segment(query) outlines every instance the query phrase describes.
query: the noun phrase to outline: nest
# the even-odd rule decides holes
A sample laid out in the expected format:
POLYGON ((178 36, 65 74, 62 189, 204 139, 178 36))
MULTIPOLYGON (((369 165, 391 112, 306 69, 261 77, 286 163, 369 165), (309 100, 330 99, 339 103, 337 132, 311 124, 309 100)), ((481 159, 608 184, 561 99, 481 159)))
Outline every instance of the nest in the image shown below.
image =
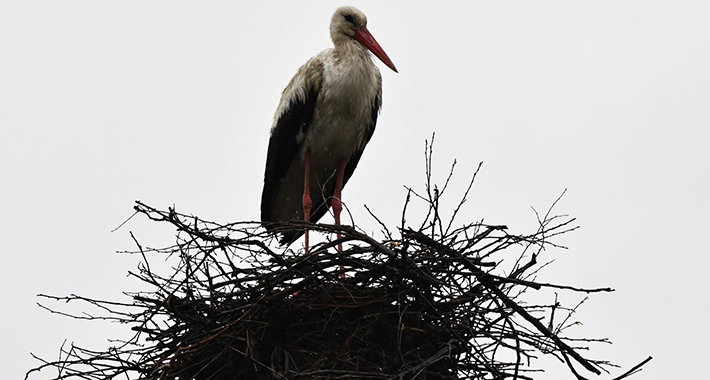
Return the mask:
MULTIPOLYGON (((549 212, 538 218, 540 228, 528 235, 511 235, 505 226, 471 223, 455 229, 441 221, 438 208, 441 192, 430 186, 423 197, 410 191, 406 204, 412 195, 426 201, 430 210, 419 228, 407 228, 404 218, 396 236, 382 224, 385 239, 376 239, 352 227, 304 223, 279 226, 286 229, 307 227, 332 239, 311 247, 310 253, 272 247, 274 238, 256 223, 217 224, 172 210, 159 210, 137 201, 135 211, 157 222, 170 224, 178 230, 176 245, 161 249, 144 248, 137 240, 135 253, 143 258, 136 276, 152 290, 128 294, 130 302, 101 301, 77 297, 42 296, 61 301, 85 301, 99 308, 105 315, 81 314, 83 319, 104 319, 129 324, 136 335, 102 352, 74 346, 63 347, 61 360, 45 361, 27 375, 50 366, 60 370, 55 378, 108 379, 118 378, 222 380, 233 379, 532 379, 541 369, 534 366, 536 357, 551 356, 566 364, 575 377, 582 379, 581 371, 599 374, 613 367, 608 361, 587 359, 580 352, 605 339, 571 338, 561 333, 576 323, 569 318, 579 305, 567 306, 557 301, 541 305, 526 302, 525 297, 529 289, 589 293, 612 291, 607 288, 585 289, 536 281, 539 270, 550 262, 537 261, 546 248, 559 247, 549 239, 575 229, 574 219, 549 212), (168 253, 177 264, 164 276, 151 269, 148 257, 168 253), (339 253, 336 248, 341 243, 346 247, 339 253)), ((631 375, 648 359, 615 379, 631 375)))

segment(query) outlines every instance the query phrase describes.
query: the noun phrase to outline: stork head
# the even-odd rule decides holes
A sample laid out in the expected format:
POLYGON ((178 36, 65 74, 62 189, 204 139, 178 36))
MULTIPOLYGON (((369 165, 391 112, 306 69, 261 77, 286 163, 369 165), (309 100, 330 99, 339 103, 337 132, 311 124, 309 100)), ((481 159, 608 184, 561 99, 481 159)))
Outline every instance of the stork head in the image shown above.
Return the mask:
POLYGON ((350 6, 344 6, 336 9, 331 19, 330 32, 332 41, 336 46, 349 40, 355 40, 370 51, 377 57, 387 66, 397 73, 396 67, 387 55, 367 29, 367 17, 357 8, 350 6))

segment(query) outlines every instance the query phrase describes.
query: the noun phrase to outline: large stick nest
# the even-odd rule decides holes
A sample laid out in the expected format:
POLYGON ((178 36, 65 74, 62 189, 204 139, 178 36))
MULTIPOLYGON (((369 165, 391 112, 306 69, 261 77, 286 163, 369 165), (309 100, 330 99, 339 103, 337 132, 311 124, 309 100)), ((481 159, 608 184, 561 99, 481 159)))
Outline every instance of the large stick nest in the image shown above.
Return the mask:
MULTIPOLYGON (((106 315, 87 317, 130 324, 135 336, 105 351, 94 351, 75 346, 61 348, 63 355, 58 361, 45 361, 33 372, 49 366, 60 369, 56 378, 108 379, 115 378, 224 380, 229 379, 330 379, 344 378, 373 379, 530 379, 538 370, 531 360, 547 354, 564 362, 578 379, 582 370, 598 374, 612 366, 606 361, 585 359, 579 351, 602 339, 565 337, 562 332, 575 323, 569 318, 578 305, 568 307, 556 301, 547 305, 525 303, 528 289, 593 293, 612 289, 587 289, 537 282, 538 271, 549 262, 537 262, 545 248, 558 247, 549 239, 575 229, 572 218, 549 213, 538 217, 539 229, 528 235, 511 235, 505 226, 471 223, 455 229, 441 222, 438 208, 441 191, 430 185, 429 155, 426 194, 409 193, 427 202, 430 210, 420 228, 407 228, 404 216, 396 237, 383 225, 385 239, 380 241, 349 226, 307 225, 331 238, 338 232, 343 237, 312 246, 309 253, 273 247, 273 237, 256 223, 216 224, 170 210, 159 210, 137 201, 135 211, 155 221, 172 225, 178 230, 176 244, 163 249, 148 249, 135 242, 143 259, 135 275, 153 290, 131 294, 129 303, 93 300, 77 296, 62 297, 44 296, 59 300, 82 300, 100 308, 106 315), (161 252, 175 256, 175 269, 164 276, 152 270, 147 257, 161 252), (339 242, 346 244, 343 252, 335 252, 339 242)), ((284 228, 304 228, 303 223, 280 226, 284 228)), ((638 366, 616 379, 630 375, 638 366)))

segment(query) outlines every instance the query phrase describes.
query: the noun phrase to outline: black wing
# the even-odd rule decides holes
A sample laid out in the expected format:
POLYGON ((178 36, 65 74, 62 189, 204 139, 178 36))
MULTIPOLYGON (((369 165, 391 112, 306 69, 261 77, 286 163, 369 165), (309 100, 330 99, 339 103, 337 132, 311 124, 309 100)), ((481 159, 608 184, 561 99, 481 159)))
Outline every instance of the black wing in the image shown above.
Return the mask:
POLYGON ((273 199, 292 162, 296 158, 299 148, 297 136, 306 132, 310 125, 313 115, 318 94, 313 87, 302 100, 295 95, 286 109, 278 119, 270 137, 268 149, 261 203, 261 222, 275 222, 271 219, 273 199))

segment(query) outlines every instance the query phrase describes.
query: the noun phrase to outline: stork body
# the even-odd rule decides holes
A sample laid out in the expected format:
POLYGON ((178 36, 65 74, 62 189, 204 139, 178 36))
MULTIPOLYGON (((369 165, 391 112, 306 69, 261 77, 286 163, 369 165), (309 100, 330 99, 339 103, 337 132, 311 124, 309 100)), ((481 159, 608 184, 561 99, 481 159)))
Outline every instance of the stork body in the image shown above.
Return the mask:
MULTIPOLYGON (((323 51, 306 62, 297 72, 283 92, 272 124, 261 204, 261 218, 263 222, 284 222, 294 220, 318 221, 333 206, 337 224, 341 207, 340 192, 351 176, 374 131, 382 99, 382 81, 380 72, 370 56, 370 51, 396 72, 395 67, 368 31, 364 14, 352 7, 341 7, 336 10, 331 21, 331 37, 335 47, 323 51)), ((302 231, 283 232, 282 243, 290 242, 301 235, 302 231)))

